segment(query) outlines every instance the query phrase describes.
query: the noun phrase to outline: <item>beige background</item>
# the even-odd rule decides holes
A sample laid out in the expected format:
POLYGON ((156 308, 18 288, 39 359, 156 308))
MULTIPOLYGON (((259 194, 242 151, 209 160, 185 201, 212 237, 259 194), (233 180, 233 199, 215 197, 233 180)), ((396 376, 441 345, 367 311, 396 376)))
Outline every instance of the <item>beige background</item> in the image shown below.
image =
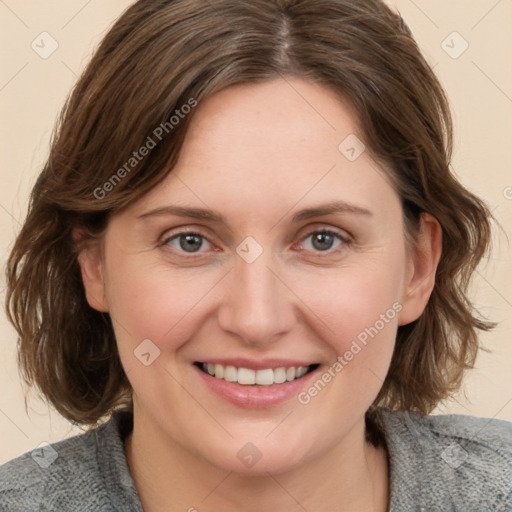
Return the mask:
MULTIPOLYGON (((1 151, 0 178, 0 261, 2 265, 26 211, 28 194, 47 154, 50 135, 58 112, 68 92, 106 30, 131 0, 78 0, 56 1, 0 0, 1 67, 0 72, 1 151), (58 43, 58 49, 45 60, 31 48, 32 40, 39 41, 41 32, 48 32, 58 43)), ((399 9, 446 89, 451 100, 455 120, 456 144, 453 168, 464 184, 487 200, 510 240, 512 228, 512 48, 512 0, 389 0, 399 9), (457 56, 465 46, 469 45, 466 51, 457 56)), ((465 388, 468 400, 461 394, 436 411, 478 415, 512 420, 512 264, 511 251, 504 233, 496 233, 494 251, 486 264, 481 266, 474 282, 474 299, 483 312, 500 324, 491 334, 482 335, 483 344, 493 352, 480 355, 476 369, 467 376, 465 388)), ((34 448, 42 442, 53 442, 78 431, 34 397, 29 400, 28 415, 25 410, 24 395, 16 367, 16 336, 4 314, 0 314, 0 463, 34 448)), ((0 298, 4 301, 5 278, 1 275, 0 298)), ((45 49, 51 48, 49 39, 45 39, 45 49)))

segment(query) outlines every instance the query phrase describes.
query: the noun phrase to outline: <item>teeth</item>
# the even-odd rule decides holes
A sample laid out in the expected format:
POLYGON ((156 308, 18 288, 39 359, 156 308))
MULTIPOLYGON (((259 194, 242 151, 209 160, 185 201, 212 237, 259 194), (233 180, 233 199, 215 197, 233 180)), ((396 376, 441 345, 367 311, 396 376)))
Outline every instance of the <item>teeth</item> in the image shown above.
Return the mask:
POLYGON ((275 384, 279 384, 295 380, 304 376, 308 371, 309 367, 288 367, 290 368, 281 367, 274 369, 253 370, 246 368, 237 368, 233 366, 225 366, 218 364, 202 363, 202 369, 207 373, 216 378, 223 379, 229 382, 236 382, 242 385, 252 385, 269 386, 275 384))
POLYGON ((249 369, 243 368, 239 368, 238 371, 238 376, 237 380, 239 384, 248 385, 252 385, 256 383, 260 384, 260 382, 258 382, 258 377, 254 371, 249 369))
POLYGON ((274 371, 271 369, 265 369, 263 370, 259 370, 255 372, 252 370, 247 370, 256 374, 256 384, 265 386, 272 385, 274 382, 274 371))
POLYGON ((236 382, 238 378, 238 373, 237 369, 233 366, 226 366, 224 369, 224 380, 228 381, 229 382, 236 382))
MULTIPOLYGON (((224 376, 224 368, 222 365, 218 364, 216 364, 214 368, 214 373, 216 378, 218 378, 222 379, 224 376)), ((204 365, 203 366, 204 368, 204 365)))
POLYGON ((307 373, 307 367, 299 367, 297 370, 296 374, 296 378, 299 378, 303 376, 307 373))
POLYGON ((274 383, 282 383, 286 382, 286 368, 282 367, 274 369, 273 371, 273 375, 274 383))

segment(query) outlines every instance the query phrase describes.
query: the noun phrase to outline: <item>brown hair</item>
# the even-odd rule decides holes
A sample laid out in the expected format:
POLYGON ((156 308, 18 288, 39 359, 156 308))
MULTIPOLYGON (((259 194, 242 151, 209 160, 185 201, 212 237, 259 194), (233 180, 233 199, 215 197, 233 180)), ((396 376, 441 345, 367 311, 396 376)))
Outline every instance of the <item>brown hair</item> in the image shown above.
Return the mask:
POLYGON ((158 184, 174 165, 194 111, 192 107, 229 85, 295 76, 322 84, 340 93, 358 115, 365 144, 374 159, 387 169, 403 201, 406 236, 413 239, 422 211, 437 218, 443 231, 443 248, 434 290, 420 319, 399 328, 390 370, 374 405, 429 413, 436 404, 460 387, 463 370, 473 367, 478 348, 477 330, 489 330, 493 325, 476 316, 467 295, 469 279, 490 244, 490 212, 484 203, 468 191, 451 174, 452 127, 448 103, 442 88, 424 59, 403 20, 380 0, 253 0, 244 3, 237 0, 140 0, 127 9, 106 35, 68 99, 59 120, 47 162, 32 190, 28 214, 7 263, 7 312, 19 335, 19 363, 26 382, 36 385, 63 416, 76 423, 93 424, 118 405, 130 403, 131 389, 119 359, 110 317, 91 308, 86 300, 72 235, 74 228, 85 227, 89 237, 100 237, 111 214, 132 203, 158 184), (134 151, 150 145, 149 137, 155 144, 144 158, 135 160, 134 151))

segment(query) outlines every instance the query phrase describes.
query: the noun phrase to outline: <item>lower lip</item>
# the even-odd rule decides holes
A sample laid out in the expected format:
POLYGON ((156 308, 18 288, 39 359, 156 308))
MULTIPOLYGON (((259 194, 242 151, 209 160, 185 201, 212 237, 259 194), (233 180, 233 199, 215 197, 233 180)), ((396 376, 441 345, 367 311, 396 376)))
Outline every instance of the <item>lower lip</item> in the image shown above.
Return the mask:
POLYGON ((253 409, 265 408, 278 405, 297 396, 316 374, 320 367, 319 367, 300 378, 289 382, 267 386, 250 385, 242 385, 214 377, 204 372, 195 365, 192 366, 209 388, 221 397, 235 405, 242 407, 253 409))

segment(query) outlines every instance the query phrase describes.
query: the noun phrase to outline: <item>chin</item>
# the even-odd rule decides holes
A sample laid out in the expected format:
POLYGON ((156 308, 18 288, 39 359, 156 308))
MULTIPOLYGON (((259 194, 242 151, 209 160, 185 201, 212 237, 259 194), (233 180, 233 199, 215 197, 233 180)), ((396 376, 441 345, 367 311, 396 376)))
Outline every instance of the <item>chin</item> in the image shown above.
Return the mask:
POLYGON ((293 442, 289 436, 282 436, 279 440, 270 440, 260 436, 260 440, 250 441, 250 436, 246 435, 216 448, 208 450, 204 457, 212 464, 223 470, 249 476, 268 476, 268 473, 276 474, 286 472, 305 462, 307 458, 307 443, 297 440, 293 442), (286 437, 286 442, 282 438, 286 437))

